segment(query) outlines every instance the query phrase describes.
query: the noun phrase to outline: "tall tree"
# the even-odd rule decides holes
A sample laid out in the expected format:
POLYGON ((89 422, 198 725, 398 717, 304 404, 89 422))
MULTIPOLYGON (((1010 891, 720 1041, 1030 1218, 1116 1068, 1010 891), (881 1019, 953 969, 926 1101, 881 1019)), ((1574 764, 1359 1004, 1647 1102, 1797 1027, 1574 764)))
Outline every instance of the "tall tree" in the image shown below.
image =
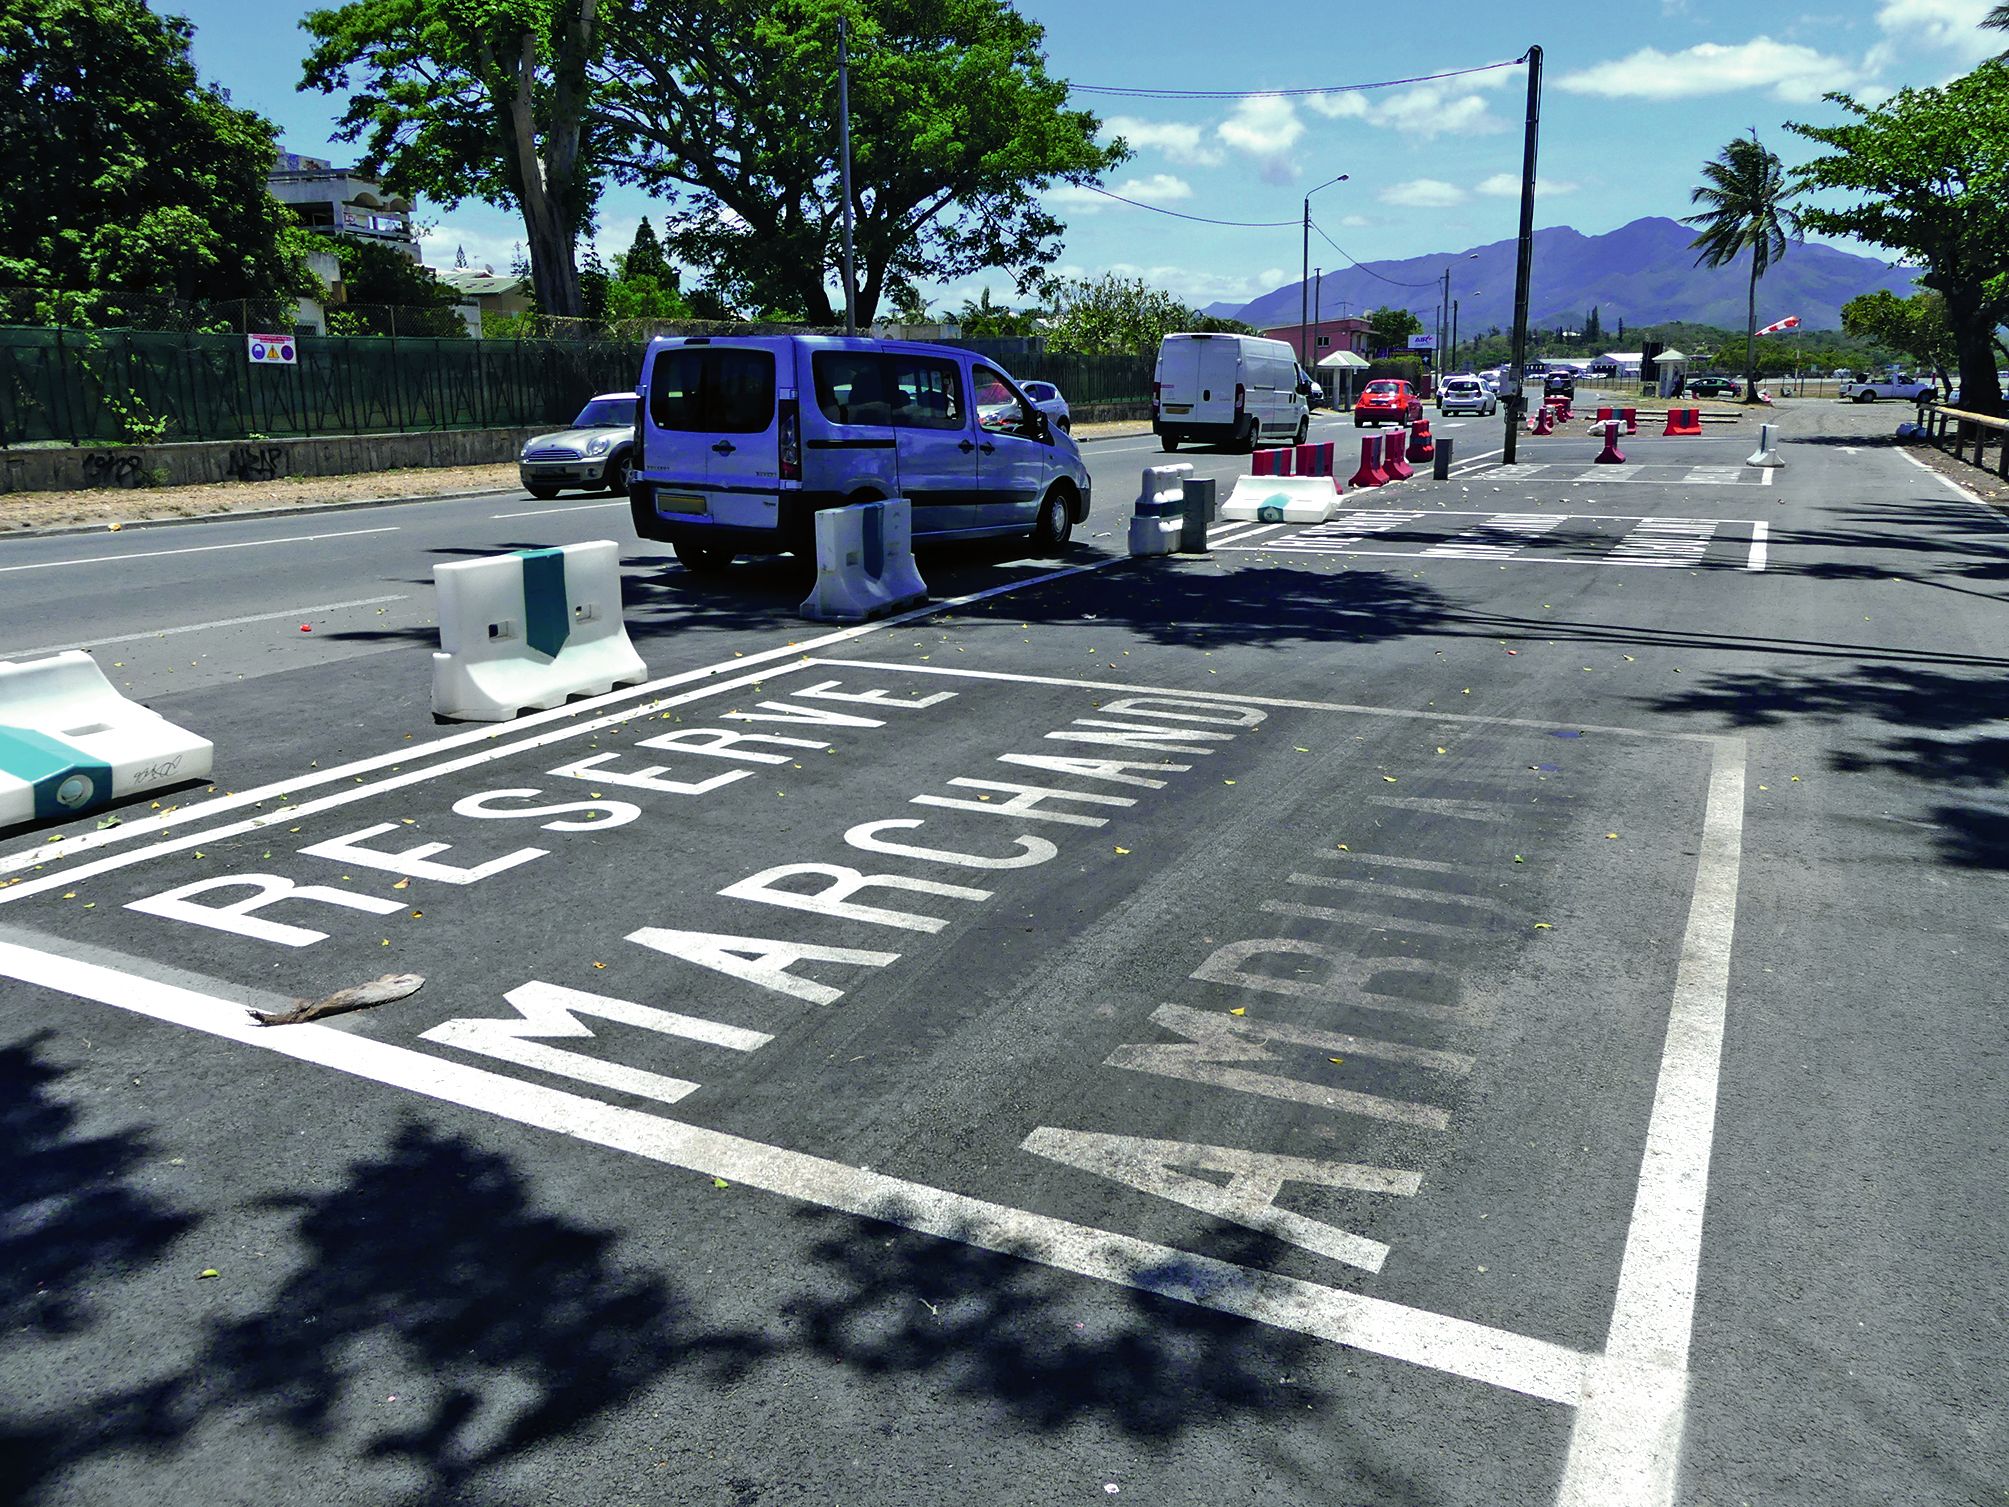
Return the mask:
POLYGON ((454 263, 455 270, 468 270, 469 264, 464 245, 457 245, 454 263))
POLYGON ((1943 296, 1929 290, 1904 299, 1886 289, 1850 299, 1841 307, 1842 330, 1853 338, 1871 341, 1903 354, 1914 365, 1931 370, 1948 389, 1947 369, 1957 358, 1957 349, 1943 296))
POLYGON ((1422 332, 1422 322, 1413 312, 1384 305, 1369 312, 1366 317, 1373 349, 1400 353, 1405 351, 1408 336, 1422 332))
POLYGON ((2003 412, 1996 377, 1994 331, 2009 315, 2009 64, 1990 62, 1939 88, 1908 88, 1872 109, 1841 93, 1826 96, 1855 119, 1833 127, 1789 123, 1787 129, 1834 150, 1797 169, 1800 181, 1812 189, 1847 193, 1845 207, 1808 209, 1802 217, 1809 229, 1850 236, 1890 249, 1924 269, 1917 281, 1943 297, 1956 346, 1964 404, 1979 412, 2003 412))
POLYGON ((682 194, 671 222, 671 253, 701 271, 707 288, 745 309, 782 308, 828 324, 840 317, 841 237, 836 61, 837 21, 849 20, 857 313, 868 323, 895 281, 952 281, 989 267, 1008 271, 1023 292, 1036 285, 1059 251, 1060 224, 1038 197, 1053 181, 1086 182, 1125 157, 1127 148, 1096 143, 1097 118, 1067 107, 1067 85, 1046 74, 1042 28, 1001 0, 636 0, 612 28, 607 112, 636 143, 623 168, 628 180, 682 194))
POLYGON ((1784 255, 1789 241, 1801 235, 1781 160, 1761 144, 1754 129, 1751 139, 1735 138, 1702 170, 1707 182, 1691 190, 1691 201, 1706 208, 1681 222, 1702 229, 1690 245, 1699 250, 1697 264, 1722 268, 1746 253, 1750 257, 1745 364, 1745 402, 1756 400, 1756 286, 1761 276, 1784 255))
POLYGON ((1139 280, 1108 274, 1098 279, 1061 283, 1054 290, 1054 310, 1048 336, 1050 349, 1084 355, 1154 353, 1165 334, 1189 328, 1196 316, 1182 301, 1139 280))
POLYGON ((403 193, 421 193, 450 207, 470 197, 520 212, 525 225, 533 286, 546 314, 575 317, 582 311, 575 241, 590 225, 610 141, 592 111, 592 72, 606 50, 598 0, 351 0, 337 8, 311 11, 301 24, 318 42, 305 60, 302 87, 350 94, 336 133, 340 140, 364 142, 363 166, 403 193))
POLYGON ((155 15, 139 0, 8 0, 0 9, 0 282, 50 291, 155 293, 189 299, 276 297, 319 290, 304 258, 309 237, 266 187, 276 155, 273 125, 200 81, 189 54, 193 28, 182 18, 155 15))
POLYGON ((674 286, 675 277, 660 240, 646 215, 641 220, 628 250, 617 264, 622 278, 650 278, 665 286, 674 286))
MULTIPOLYGON (((1982 28, 2009 32, 2009 3, 2000 3, 1993 6, 1979 24, 1982 28)), ((1995 62, 2009 61, 2009 49, 1996 56, 1995 62)))

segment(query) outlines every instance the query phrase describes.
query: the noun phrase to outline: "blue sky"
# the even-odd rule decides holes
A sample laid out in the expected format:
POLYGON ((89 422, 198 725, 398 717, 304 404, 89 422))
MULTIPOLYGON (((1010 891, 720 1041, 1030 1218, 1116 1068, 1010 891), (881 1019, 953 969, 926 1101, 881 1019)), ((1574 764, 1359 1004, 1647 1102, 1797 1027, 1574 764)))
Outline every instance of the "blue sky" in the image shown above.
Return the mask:
MULTIPOLYGON (((1903 85, 1941 83, 2009 44, 2009 36, 1975 30, 1990 0, 1843 0, 1801 5, 1754 0, 1632 0, 1536 5, 1415 0, 1362 26, 1341 7, 1244 12, 1212 0, 1020 0, 1019 10, 1045 24, 1051 71, 1077 84, 1188 90, 1322 89, 1321 95, 1235 102, 1080 96, 1135 152, 1106 182, 1114 191, 1167 208, 1220 219, 1293 222, 1284 228, 1240 229, 1184 222, 1063 187, 1052 200, 1068 224, 1062 271, 1134 273, 1197 303, 1248 299, 1296 277, 1301 252, 1296 221, 1306 190, 1342 172, 1351 179, 1313 195, 1313 220, 1351 257, 1363 260, 1454 250, 1514 234, 1526 85, 1523 68, 1503 68, 1393 89, 1341 93, 1336 87, 1512 60, 1538 42, 1547 56, 1537 221, 1597 233, 1646 215, 1684 215, 1700 163, 1752 125, 1791 164, 1813 145, 1779 129, 1784 120, 1830 121, 1839 113, 1819 96, 1838 88, 1872 101, 1903 85), (1303 46, 1278 40, 1277 27, 1303 34, 1303 46)), ((347 162, 355 152, 330 138, 342 101, 295 90, 307 41, 295 22, 310 7, 281 0, 153 0, 194 22, 200 72, 279 124, 287 149, 347 162)), ((509 213, 470 201, 454 208, 421 205, 427 261, 448 266, 462 244, 473 263, 504 267, 522 231, 509 213)), ((661 212, 640 192, 614 189, 602 203, 602 250, 624 249, 640 216, 661 212)), ((1009 278, 994 274, 929 293, 954 303, 985 285, 1012 302, 1009 278)), ((1342 254, 1314 235, 1312 264, 1338 265, 1342 254)))

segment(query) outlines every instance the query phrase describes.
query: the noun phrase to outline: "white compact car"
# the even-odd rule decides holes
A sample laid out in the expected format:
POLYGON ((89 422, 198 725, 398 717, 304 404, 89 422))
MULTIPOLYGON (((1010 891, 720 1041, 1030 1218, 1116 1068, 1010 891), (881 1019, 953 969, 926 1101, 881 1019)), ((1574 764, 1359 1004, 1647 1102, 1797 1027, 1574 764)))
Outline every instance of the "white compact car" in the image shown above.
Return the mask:
POLYGON ((630 460, 634 442, 637 396, 633 391, 600 394, 589 400, 568 429, 534 436, 523 445, 519 458, 519 478, 531 496, 542 499, 556 497, 562 488, 601 489, 619 496, 628 492, 630 460))
POLYGON ((1071 431, 1071 412, 1068 402, 1053 383, 1037 380, 1028 380, 1020 382, 1020 391, 1040 411, 1046 414, 1062 431, 1071 431))
POLYGON ((1498 395, 1475 375, 1453 375, 1444 378, 1437 395, 1437 407, 1440 414, 1470 413, 1490 417, 1497 409, 1498 395))

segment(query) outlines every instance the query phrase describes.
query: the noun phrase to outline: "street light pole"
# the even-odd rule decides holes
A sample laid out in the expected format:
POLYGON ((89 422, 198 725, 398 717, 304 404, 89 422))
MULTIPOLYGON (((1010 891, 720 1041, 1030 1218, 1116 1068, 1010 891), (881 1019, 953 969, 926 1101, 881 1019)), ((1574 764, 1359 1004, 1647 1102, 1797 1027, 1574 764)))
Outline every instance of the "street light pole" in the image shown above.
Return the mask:
POLYGON ((842 216, 842 252, 846 335, 853 336, 857 333, 852 200, 852 165, 850 141, 848 91, 848 29, 846 19, 840 16, 838 23, 838 70, 840 133, 842 216))
POLYGON ((1350 174, 1341 174, 1307 191, 1303 199, 1301 270, 1301 310, 1299 354, 1308 363, 1310 270, 1309 257, 1309 237, 1311 226, 1309 215, 1310 196, 1326 187, 1349 180, 1350 174))

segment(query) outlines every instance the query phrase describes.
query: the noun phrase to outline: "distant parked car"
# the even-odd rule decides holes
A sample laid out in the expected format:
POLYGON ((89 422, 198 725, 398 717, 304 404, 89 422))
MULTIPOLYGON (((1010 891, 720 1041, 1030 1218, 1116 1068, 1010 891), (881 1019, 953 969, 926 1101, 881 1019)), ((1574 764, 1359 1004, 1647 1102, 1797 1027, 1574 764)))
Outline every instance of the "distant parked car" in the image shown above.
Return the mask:
POLYGON ((568 429, 532 437, 522 447, 519 458, 519 479, 531 496, 542 499, 555 498, 563 488, 602 489, 625 496, 629 487, 629 464, 633 446, 637 396, 633 391, 599 394, 588 401, 568 429))
POLYGON ((1067 401, 1056 386, 1049 382, 1035 380, 1021 382, 1020 389, 1039 411, 1046 413, 1061 430, 1071 432, 1071 412, 1067 401))
POLYGON ((1356 429, 1370 422, 1404 424, 1419 421, 1423 416, 1422 400, 1408 381, 1396 379, 1377 379, 1368 383, 1355 405, 1354 418, 1356 429))
POLYGON ((1574 398, 1576 384, 1575 373, 1565 369, 1552 369, 1546 373, 1543 383, 1545 396, 1561 395, 1567 398, 1574 398))
POLYGON ((1686 385, 1686 395, 1698 397, 1710 397, 1739 398, 1742 392, 1741 384, 1734 379, 1720 376, 1703 376, 1690 379, 1686 385))
POLYGON ((1895 374, 1884 379, 1844 382, 1838 391, 1842 399, 1859 403, 1871 403, 1881 399, 1931 403, 1937 401, 1937 386, 1931 378, 1916 378, 1900 374, 1895 374))
POLYGON ((1476 375, 1452 375, 1445 378, 1437 393, 1437 407, 1440 414, 1471 413, 1481 416, 1490 416, 1496 411, 1498 400, 1497 394, 1486 386, 1476 375))

